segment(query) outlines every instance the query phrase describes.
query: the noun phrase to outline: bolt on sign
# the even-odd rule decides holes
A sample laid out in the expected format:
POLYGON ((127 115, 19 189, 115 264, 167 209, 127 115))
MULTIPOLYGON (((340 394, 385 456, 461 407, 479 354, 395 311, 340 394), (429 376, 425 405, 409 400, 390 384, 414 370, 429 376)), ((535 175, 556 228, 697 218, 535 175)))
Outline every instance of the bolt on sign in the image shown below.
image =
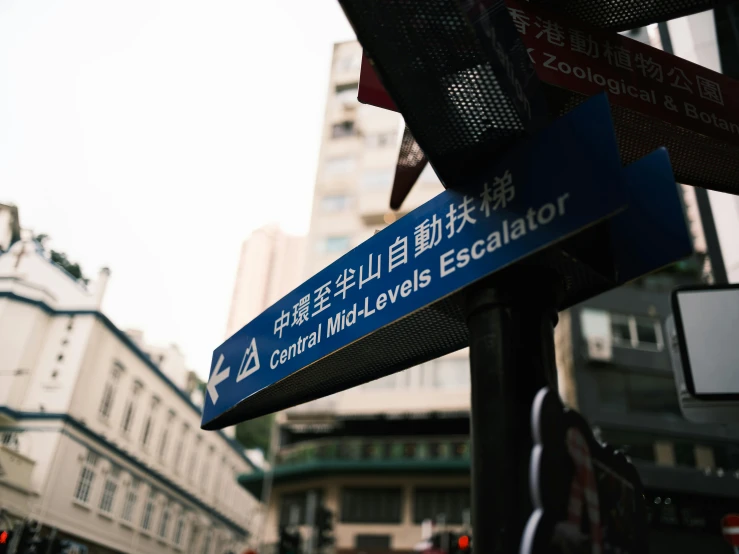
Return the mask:
MULTIPOLYGON (((545 87, 550 112, 564 112, 591 95, 605 90, 613 107, 614 122, 624 162, 629 164, 660 145, 668 148, 677 181, 739 195, 739 82, 711 70, 616 33, 592 28, 557 15, 535 4, 506 0, 508 11, 525 46, 529 60, 545 87)), ((377 76, 372 75, 372 64, 363 64, 358 97, 359 101, 393 110, 391 97, 382 94, 383 86, 377 76)))

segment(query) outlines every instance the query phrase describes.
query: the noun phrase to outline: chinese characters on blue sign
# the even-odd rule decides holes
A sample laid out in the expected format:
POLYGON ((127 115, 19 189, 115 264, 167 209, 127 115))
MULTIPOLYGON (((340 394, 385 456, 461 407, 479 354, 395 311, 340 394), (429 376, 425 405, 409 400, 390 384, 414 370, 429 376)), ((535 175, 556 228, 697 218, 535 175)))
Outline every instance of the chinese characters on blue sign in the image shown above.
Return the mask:
POLYGON ((520 148, 511 152, 483 178, 460 190, 447 190, 366 241, 270 307, 214 351, 202 424, 208 424, 253 394, 304 368, 361 338, 496 271, 553 244, 625 208, 621 166, 606 100, 602 95, 587 102, 520 148))

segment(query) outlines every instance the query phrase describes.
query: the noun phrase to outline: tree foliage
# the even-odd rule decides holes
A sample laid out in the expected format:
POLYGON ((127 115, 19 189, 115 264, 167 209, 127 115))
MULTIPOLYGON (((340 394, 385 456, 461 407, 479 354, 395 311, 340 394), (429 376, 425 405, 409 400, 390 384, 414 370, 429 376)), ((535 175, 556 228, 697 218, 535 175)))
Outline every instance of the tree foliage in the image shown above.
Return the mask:
MULTIPOLYGON (((55 264, 62 268, 74 278, 86 285, 89 283, 89 279, 85 277, 79 264, 69 260, 67 255, 63 252, 57 251, 53 249, 49 251, 50 260, 55 264)), ((44 233, 34 236, 34 240, 46 250, 45 244, 49 239, 48 235, 44 233)))
POLYGON ((248 449, 258 448, 266 455, 269 451, 271 436, 271 432, 274 419, 274 414, 270 414, 251 420, 236 425, 236 438, 241 445, 248 449))

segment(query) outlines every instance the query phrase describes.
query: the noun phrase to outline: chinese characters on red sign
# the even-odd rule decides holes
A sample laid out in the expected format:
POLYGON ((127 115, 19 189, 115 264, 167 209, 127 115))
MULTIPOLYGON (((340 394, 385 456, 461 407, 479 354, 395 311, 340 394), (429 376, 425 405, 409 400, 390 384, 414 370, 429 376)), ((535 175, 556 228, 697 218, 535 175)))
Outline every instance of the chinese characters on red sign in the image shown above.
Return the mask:
MULTIPOLYGON (((529 56, 543 82, 589 96, 605 90, 613 103, 708 136, 739 144, 739 82, 688 61, 615 33, 587 28, 583 25, 549 13, 537 6, 506 0, 510 14, 527 48, 529 56)), ((359 92, 359 101, 388 109, 398 110, 383 88, 367 59, 362 67, 359 92)))
POLYGON ((583 29, 582 25, 575 25, 558 16, 552 16, 538 8, 532 9, 526 5, 507 0, 509 11, 524 42, 539 76, 544 82, 590 96, 606 89, 611 102, 695 131, 739 144, 739 83, 715 72, 642 43, 614 33, 583 29))

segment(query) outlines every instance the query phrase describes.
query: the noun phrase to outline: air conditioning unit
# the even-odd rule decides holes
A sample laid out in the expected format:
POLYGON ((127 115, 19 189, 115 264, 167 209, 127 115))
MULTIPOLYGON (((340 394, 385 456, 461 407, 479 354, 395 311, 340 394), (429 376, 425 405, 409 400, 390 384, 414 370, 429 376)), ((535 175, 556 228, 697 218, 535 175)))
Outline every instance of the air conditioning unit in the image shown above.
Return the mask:
POLYGON ((595 361, 606 362, 611 361, 612 357, 612 346, 610 337, 596 336, 590 336, 587 340, 588 359, 595 361))

